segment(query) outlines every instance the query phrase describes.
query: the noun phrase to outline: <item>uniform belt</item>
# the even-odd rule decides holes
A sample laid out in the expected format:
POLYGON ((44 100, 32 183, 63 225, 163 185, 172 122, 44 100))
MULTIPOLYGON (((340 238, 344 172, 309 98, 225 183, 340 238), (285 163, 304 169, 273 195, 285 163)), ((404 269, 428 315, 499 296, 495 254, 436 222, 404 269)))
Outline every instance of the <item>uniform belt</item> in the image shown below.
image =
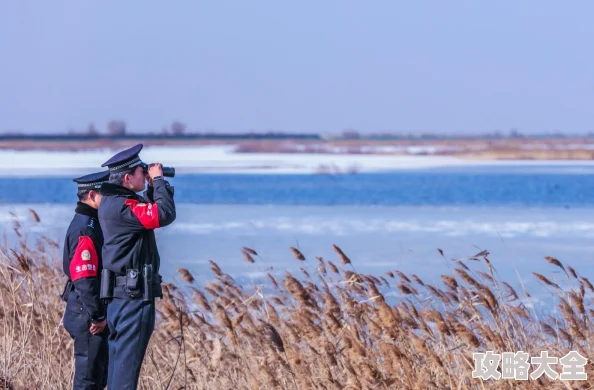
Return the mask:
MULTIPOLYGON (((142 293, 139 294, 132 298, 125 290, 123 285, 118 285, 114 287, 113 293, 113 297, 116 298, 132 300, 137 299, 143 299, 142 293)), ((153 284, 152 286, 153 294, 154 298, 162 298, 163 296, 162 289, 160 284, 153 284)))
MULTIPOLYGON (((115 286, 122 286, 126 284, 126 277, 125 275, 115 276, 115 286)), ((153 284, 160 284, 162 283, 162 279, 161 275, 157 274, 155 275, 154 276, 154 280, 155 279, 153 284)))
MULTIPOLYGON (((125 291, 126 279, 126 275, 119 275, 115 277, 115 285, 113 291, 113 297, 116 298, 132 300, 133 299, 142 299, 143 297, 142 291, 132 298, 129 293, 125 291)), ((152 295, 156 298, 162 298, 163 296, 161 285, 162 281, 161 275, 157 274, 153 276, 155 280, 152 284, 152 295)))

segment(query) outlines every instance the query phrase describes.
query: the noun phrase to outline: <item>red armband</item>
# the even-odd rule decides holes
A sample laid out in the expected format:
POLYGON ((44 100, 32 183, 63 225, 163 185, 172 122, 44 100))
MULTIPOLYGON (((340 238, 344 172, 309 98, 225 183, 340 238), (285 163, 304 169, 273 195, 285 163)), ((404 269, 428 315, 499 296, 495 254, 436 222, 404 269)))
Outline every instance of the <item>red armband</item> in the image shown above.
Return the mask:
POLYGON ((157 204, 147 203, 140 203, 136 200, 128 199, 124 203, 129 206, 132 212, 146 229, 154 229, 159 228, 159 220, 157 204))
POLYGON ((80 236, 76 250, 70 264, 70 272, 71 280, 74 281, 81 278, 90 277, 96 277, 98 273, 99 260, 95 246, 92 240, 89 236, 80 236))

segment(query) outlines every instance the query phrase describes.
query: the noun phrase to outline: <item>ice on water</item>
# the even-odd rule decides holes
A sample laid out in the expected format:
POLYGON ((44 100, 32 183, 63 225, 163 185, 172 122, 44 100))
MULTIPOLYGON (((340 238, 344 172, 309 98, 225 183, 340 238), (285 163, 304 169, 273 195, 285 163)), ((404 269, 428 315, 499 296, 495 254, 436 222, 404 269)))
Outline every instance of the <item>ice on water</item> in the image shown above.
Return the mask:
MULTIPOLYGON (((336 253, 332 249, 332 244, 339 245, 351 259, 358 272, 381 275, 397 269, 406 273, 414 273, 426 282, 440 283, 440 274, 453 272, 454 259, 465 260, 483 250, 488 250, 497 275, 519 289, 525 287, 535 296, 546 293, 546 289, 536 281, 531 272, 543 273, 552 279, 565 277, 544 261, 544 256, 552 256, 587 275, 594 248, 594 209, 551 209, 545 212, 519 208, 377 207, 342 206, 332 207, 306 206, 265 206, 180 204, 176 223, 157 232, 162 261, 162 270, 165 277, 176 278, 177 267, 187 267, 201 283, 212 279, 208 260, 215 260, 228 274, 249 284, 261 281, 268 273, 282 275, 286 270, 299 273, 302 266, 311 271, 317 266, 316 255, 339 264, 336 253), (245 246, 255 249, 259 254, 254 265, 243 261, 240 249, 245 246), (292 258, 289 246, 297 247, 311 261, 303 263, 292 258), (439 254, 437 247, 443 250, 445 259, 439 254)), ((32 205, 0 205, 0 219, 7 234, 11 235, 10 210, 16 212, 27 230, 33 234, 45 234, 61 243, 73 210, 69 205, 32 205), (33 208, 40 215, 41 223, 34 223, 28 208, 33 208)), ((468 266, 486 271, 485 265, 466 260, 468 266)))

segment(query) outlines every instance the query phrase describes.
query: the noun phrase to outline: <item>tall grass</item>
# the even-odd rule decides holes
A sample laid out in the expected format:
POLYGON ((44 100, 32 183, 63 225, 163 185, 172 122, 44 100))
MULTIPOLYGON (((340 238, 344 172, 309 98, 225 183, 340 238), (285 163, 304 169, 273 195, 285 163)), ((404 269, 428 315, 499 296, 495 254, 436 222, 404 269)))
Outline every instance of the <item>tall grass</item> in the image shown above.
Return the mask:
MULTIPOLYGON (((524 351, 535 357, 545 350, 552 356, 561 357, 573 349, 590 358, 592 352, 594 311, 591 298, 594 288, 587 277, 554 258, 545 258, 542 263, 562 273, 563 283, 542 272, 533 274, 550 293, 550 306, 558 308, 556 316, 542 316, 527 304, 531 296, 528 291, 518 291, 497 277, 486 250, 471 259, 453 262, 451 273, 442 275, 442 284, 434 285, 423 282, 422 276, 390 270, 380 276, 356 272, 356 262, 335 245, 336 259, 307 258, 296 248, 287 248, 301 266, 300 276, 287 272, 281 277, 268 274, 267 283, 254 286, 241 286, 215 262, 211 261, 212 281, 200 286, 188 269, 178 269, 183 285, 164 283, 164 299, 158 301, 158 318, 141 373, 140 389, 402 389, 591 388, 594 382, 592 364, 587 364, 588 381, 554 381, 544 376, 536 380, 518 381, 501 379, 484 381, 472 378, 473 352, 493 351, 498 353, 524 351)), ((0 388, 19 389, 70 389, 73 372, 72 342, 60 323, 65 305, 58 297, 64 278, 61 272, 60 245, 42 236, 33 248, 26 246, 23 229, 15 218, 14 230, 22 240, 0 252, 0 388)), ((243 259, 256 266, 262 261, 255 249, 243 248, 243 259)), ((562 366, 554 365, 559 374, 562 366)))

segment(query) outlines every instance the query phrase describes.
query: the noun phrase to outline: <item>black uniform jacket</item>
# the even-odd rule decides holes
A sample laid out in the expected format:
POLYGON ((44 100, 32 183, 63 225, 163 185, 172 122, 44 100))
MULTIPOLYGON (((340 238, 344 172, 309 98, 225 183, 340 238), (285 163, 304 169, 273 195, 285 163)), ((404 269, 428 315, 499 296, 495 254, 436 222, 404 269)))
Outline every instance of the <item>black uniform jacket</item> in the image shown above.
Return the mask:
POLYGON ((100 280, 102 265, 102 256, 103 234, 99 223, 97 210, 86 204, 78 202, 75 210, 75 214, 67 230, 64 246, 63 257, 63 271, 73 283, 76 294, 69 294, 68 305, 82 305, 92 323, 96 323, 105 320, 105 307, 99 298, 100 290, 100 280))
POLYGON ((164 178, 157 178, 144 194, 143 198, 131 190, 119 185, 104 183, 101 188, 102 198, 98 214, 105 239, 103 249, 103 266, 118 275, 124 275, 127 269, 136 269, 142 272, 142 266, 146 264, 152 264, 154 273, 158 274, 160 266, 160 258, 156 243, 154 230, 171 224, 176 219, 176 210, 173 197, 174 189, 164 178))

